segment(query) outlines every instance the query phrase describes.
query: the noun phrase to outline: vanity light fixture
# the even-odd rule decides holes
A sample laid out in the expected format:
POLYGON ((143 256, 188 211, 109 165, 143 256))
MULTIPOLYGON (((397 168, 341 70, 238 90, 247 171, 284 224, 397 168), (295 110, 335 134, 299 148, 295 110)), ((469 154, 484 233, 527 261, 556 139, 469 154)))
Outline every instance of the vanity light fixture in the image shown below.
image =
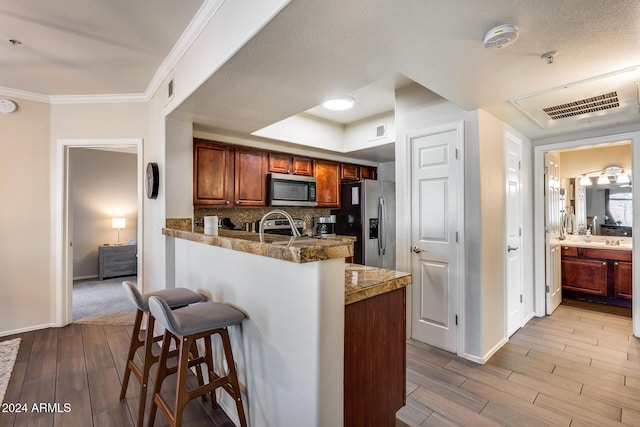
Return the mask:
POLYGON ((599 185, 605 185, 610 183, 610 182, 604 171, 603 171, 598 178, 597 183, 599 185))
POLYGON ((592 184, 591 180, 588 176, 584 175, 583 174, 580 178, 579 183, 580 186, 591 186, 592 184))
POLYGON ((340 97, 327 100, 327 101, 323 102, 322 106, 327 109, 337 111, 346 110, 352 108, 355 104, 355 98, 349 95, 345 95, 340 97))
POLYGON ((621 184, 627 184, 630 182, 629 178, 625 172, 624 168, 623 170, 622 168, 616 179, 616 183, 621 184))

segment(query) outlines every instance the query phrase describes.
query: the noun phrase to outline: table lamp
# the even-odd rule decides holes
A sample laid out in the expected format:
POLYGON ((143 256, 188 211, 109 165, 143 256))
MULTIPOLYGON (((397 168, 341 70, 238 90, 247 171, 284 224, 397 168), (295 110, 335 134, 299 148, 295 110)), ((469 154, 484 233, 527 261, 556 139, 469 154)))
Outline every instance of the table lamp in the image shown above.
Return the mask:
POLYGON ((120 229, 124 229, 126 226, 126 218, 112 218, 112 228, 117 229, 118 231, 118 239, 116 244, 114 245, 121 245, 119 238, 119 233, 120 229))

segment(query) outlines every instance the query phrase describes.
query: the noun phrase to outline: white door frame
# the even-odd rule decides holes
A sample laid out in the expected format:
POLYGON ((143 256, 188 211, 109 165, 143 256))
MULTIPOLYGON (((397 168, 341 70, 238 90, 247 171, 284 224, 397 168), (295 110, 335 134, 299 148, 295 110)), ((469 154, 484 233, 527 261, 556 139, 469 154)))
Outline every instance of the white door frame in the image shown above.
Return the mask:
POLYGON ((71 303, 72 279, 72 269, 70 265, 72 255, 70 246, 68 192, 69 186, 68 178, 69 172, 69 148, 75 148, 136 146, 137 152, 137 183, 138 229, 137 233, 138 251, 138 283, 144 283, 141 276, 143 271, 142 246, 143 190, 143 159, 142 150, 144 141, 140 138, 127 138, 125 139, 61 139, 57 141, 56 154, 54 189, 55 201, 53 216, 53 227, 54 236, 52 240, 53 270, 55 284, 53 292, 55 326, 62 327, 72 322, 72 307, 71 303))
MULTIPOLYGON (((617 134, 534 146, 534 282, 534 296, 536 316, 541 317, 545 315, 545 248, 544 215, 544 153, 550 151, 574 148, 585 146, 618 142, 627 140, 632 142, 632 182, 640 182, 640 132, 626 132, 628 133, 617 134)), ((633 298, 632 302, 633 324, 633 335, 640 338, 640 315, 635 315, 640 312, 640 298, 633 298)), ((633 233, 632 239, 633 245, 633 260, 640 260, 640 233, 633 233)), ((632 290, 634 295, 640 295, 640 268, 634 268, 632 290)), ((640 197, 633 197, 633 212, 640 212, 640 197)))

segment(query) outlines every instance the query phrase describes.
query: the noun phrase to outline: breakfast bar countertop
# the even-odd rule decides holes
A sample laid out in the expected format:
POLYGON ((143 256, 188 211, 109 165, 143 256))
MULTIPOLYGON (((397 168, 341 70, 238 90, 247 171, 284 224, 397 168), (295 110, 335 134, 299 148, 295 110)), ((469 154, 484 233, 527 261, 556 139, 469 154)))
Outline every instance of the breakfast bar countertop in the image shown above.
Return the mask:
POLYGON ((167 236, 234 250, 296 263, 305 263, 353 256, 353 243, 349 241, 302 237, 293 239, 287 236, 271 234, 265 234, 261 243, 257 233, 242 231, 220 229, 218 236, 206 235, 201 232, 186 231, 172 228, 163 228, 162 233, 167 236))
POLYGON ((345 305, 346 305, 389 292, 406 286, 411 283, 412 277, 410 273, 403 272, 355 264, 348 264, 345 268, 345 305))

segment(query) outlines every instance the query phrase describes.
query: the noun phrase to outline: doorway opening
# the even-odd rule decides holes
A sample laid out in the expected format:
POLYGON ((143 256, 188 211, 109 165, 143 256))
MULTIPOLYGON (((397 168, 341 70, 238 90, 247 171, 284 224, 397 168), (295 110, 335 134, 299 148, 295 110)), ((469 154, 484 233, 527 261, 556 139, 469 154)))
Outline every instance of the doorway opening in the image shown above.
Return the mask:
MULTIPOLYGON (((143 181, 142 152, 142 139, 91 139, 89 140, 59 140, 57 144, 56 163, 56 204, 54 216, 55 226, 55 235, 54 240, 56 257, 55 262, 56 297, 56 326, 65 326, 73 321, 72 298, 74 270, 74 235, 73 231, 74 215, 70 186, 71 172, 71 150, 78 148, 92 148, 98 150, 127 150, 136 155, 135 168, 136 184, 135 207, 137 214, 133 213, 134 220, 137 224, 137 229, 133 237, 127 235, 127 241, 136 241, 136 254, 142 254, 142 185, 143 181)), ((120 221, 121 216, 115 217, 108 216, 117 214, 115 212, 105 213, 105 221, 109 222, 109 229, 114 236, 109 243, 118 243, 114 233, 119 232, 121 236, 125 236, 120 228, 114 229, 111 221, 116 218, 120 221)), ((142 256, 137 257, 137 278, 142 282, 142 256)), ((121 226, 121 221, 115 225, 121 226)), ((91 195, 89 190, 89 200, 91 195)))
MULTIPOLYGON (((614 296, 613 280, 622 277, 630 284, 628 294, 618 301, 627 299, 633 311, 638 307, 638 298, 632 299, 631 295, 640 282, 640 275, 631 269, 631 258, 640 259, 637 255, 640 242, 630 229, 631 236, 602 236, 603 230, 614 227, 617 232, 624 232, 623 222, 630 220, 631 216, 614 220, 610 210, 605 220, 605 192, 607 185, 614 185, 615 177, 607 178, 610 184, 597 184, 597 176, 614 163, 627 161, 623 168, 631 168, 628 178, 631 184, 640 178, 640 173, 634 170, 633 165, 640 165, 640 132, 635 132, 538 146, 534 147, 535 211, 535 286, 536 316, 543 316, 552 312, 562 298, 555 291, 563 292, 562 283, 570 296, 589 294, 588 300, 597 300, 594 295, 601 293, 599 304, 614 296), (598 280, 593 280, 594 272, 589 272, 589 283, 594 289, 583 291, 571 287, 571 274, 581 268, 598 268, 598 280), (585 187, 589 185, 580 185, 581 177, 593 175, 592 186, 602 192, 603 198, 589 202, 585 187), (554 176, 551 169, 547 169, 550 155, 560 171, 558 176, 554 176), (628 154, 626 160, 605 157, 626 149, 628 154), (559 211, 550 208, 550 203, 556 199, 551 187, 557 187, 559 211), (629 261, 614 259, 608 260, 607 254, 622 255, 624 248, 629 261), (599 155, 590 161, 602 166, 588 166, 589 155, 595 156, 597 150, 599 155), (569 159, 563 172, 562 158, 569 159), (594 210, 601 207, 603 212, 595 215, 594 210), (621 273, 618 269, 628 265, 628 269, 621 273), (606 249, 620 252, 605 252, 606 249), (565 233, 568 227, 572 233, 565 233), (561 272, 564 265, 564 279, 561 272), (578 168, 586 169, 577 172, 578 168)), ((610 203, 620 197, 629 198, 616 208, 617 216, 629 214, 640 209, 640 202, 632 198, 629 186, 606 192, 610 195, 619 192, 629 193, 624 196, 609 197, 610 203)), ((635 316, 633 323, 636 337, 640 332, 640 316, 635 316)))

